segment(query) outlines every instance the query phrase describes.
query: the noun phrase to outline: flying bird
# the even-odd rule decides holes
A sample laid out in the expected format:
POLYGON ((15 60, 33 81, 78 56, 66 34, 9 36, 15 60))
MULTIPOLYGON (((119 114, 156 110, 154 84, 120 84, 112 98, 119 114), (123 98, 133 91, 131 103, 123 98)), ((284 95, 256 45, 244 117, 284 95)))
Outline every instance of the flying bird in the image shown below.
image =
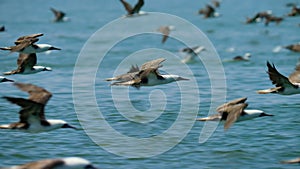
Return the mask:
POLYGON ((88 160, 82 158, 76 157, 68 157, 66 158, 48 159, 41 160, 35 161, 20 165, 8 167, 0 167, 0 169, 63 169, 97 169, 96 167, 91 164, 88 160))
POLYGON ((55 19, 52 21, 56 22, 60 22, 65 21, 65 16, 66 14, 64 12, 57 10, 53 8, 50 8, 50 9, 53 13, 55 15, 55 19))
POLYGON ((52 50, 61 50, 61 49, 48 44, 34 44, 40 39, 36 38, 44 35, 41 33, 36 33, 38 34, 33 34, 20 37, 15 41, 15 46, 5 47, 0 47, 1 50, 8 50, 12 53, 13 52, 26 53, 24 54, 38 53, 47 51, 52 50))
POLYGON ((18 58, 17 61, 17 66, 18 66, 16 70, 13 70, 8 72, 4 72, 4 75, 21 74, 31 74, 43 71, 49 71, 53 70, 49 67, 39 66, 35 65, 37 64, 37 57, 35 53, 27 54, 20 53, 18 58))
POLYGON ((175 29, 175 27, 171 25, 167 26, 163 26, 159 27, 158 31, 161 33, 162 33, 163 37, 161 42, 164 43, 165 43, 168 38, 171 31, 175 29))
POLYGON ((186 48, 181 49, 180 52, 186 53, 186 55, 182 61, 184 63, 189 63, 195 61, 195 59, 199 53, 200 53, 206 49, 204 48, 206 47, 202 46, 198 45, 200 46, 195 46, 191 48, 188 47, 186 48))
POLYGON ((233 60, 236 61, 249 61, 251 56, 251 54, 250 53, 246 53, 242 56, 239 55, 234 57, 233 60))
POLYGON ((300 63, 298 62, 294 72, 291 74, 290 75, 288 78, 278 72, 274 64, 271 65, 268 61, 267 64, 268 70, 267 72, 272 83, 277 87, 263 90, 258 90, 257 93, 262 94, 266 94, 273 93, 283 95, 287 95, 300 94, 300 63))
POLYGON ((0 76, 0 83, 5 82, 15 82, 13 80, 6 78, 2 76, 0 76))
POLYGON ((19 117, 20 121, 10 124, 0 125, 0 129, 8 129, 17 130, 36 133, 41 132, 49 131, 61 128, 70 128, 77 129, 66 122, 62 120, 47 120, 45 117, 45 107, 48 101, 52 96, 50 92, 43 88, 31 84, 17 83, 13 83, 21 90, 29 93, 29 97, 28 99, 13 97, 4 96, 3 98, 14 104, 16 104, 22 108, 19 112, 20 116, 19 117))
POLYGON ((138 2, 136 3, 134 7, 133 7, 128 3, 124 0, 120 0, 124 7, 127 12, 127 16, 132 16, 134 14, 140 14, 140 10, 144 4, 144 0, 138 0, 138 2))
POLYGON ((300 43, 296 44, 293 44, 283 47, 291 51, 298 52, 300 52, 300 43))
POLYGON ((226 103, 218 107, 216 110, 218 114, 203 118, 199 118, 196 120, 201 121, 225 121, 224 126, 225 130, 229 129, 234 122, 239 121, 249 120, 254 118, 266 116, 272 116, 274 115, 264 113, 263 111, 259 110, 246 110, 248 104, 244 102, 246 102, 247 98, 245 97, 242 98, 236 99, 226 103))
POLYGON ((218 17, 219 15, 220 14, 216 12, 214 7, 211 7, 213 6, 207 4, 206 7, 199 10, 198 13, 199 14, 203 15, 203 18, 207 18, 218 17))
POLYGON ((180 77, 181 76, 168 74, 163 75, 158 72, 158 68, 162 67, 161 63, 166 60, 163 58, 162 58, 150 61, 143 64, 140 69, 136 66, 132 66, 129 72, 126 73, 118 76, 106 79, 106 81, 118 81, 111 84, 111 85, 132 86, 138 88, 142 86, 151 86, 165 84, 181 80, 188 80, 188 79, 180 77))

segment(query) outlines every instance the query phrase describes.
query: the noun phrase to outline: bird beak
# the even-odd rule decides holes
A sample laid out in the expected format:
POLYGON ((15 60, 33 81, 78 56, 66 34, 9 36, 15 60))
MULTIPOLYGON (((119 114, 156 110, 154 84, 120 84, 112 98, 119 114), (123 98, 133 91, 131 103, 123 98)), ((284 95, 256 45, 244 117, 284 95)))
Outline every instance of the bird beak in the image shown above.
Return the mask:
POLYGON ((67 124, 65 124, 60 128, 71 128, 77 130, 79 130, 77 128, 70 125, 66 123, 67 124))
POLYGON ((184 80, 189 80, 189 79, 181 77, 179 77, 178 76, 177 81, 184 80))
POLYGON ((5 78, 1 81, 4 82, 13 82, 15 81, 5 78))
POLYGON ((50 47, 49 50, 62 50, 60 48, 52 47, 50 47))
POLYGON ((259 117, 268 116, 273 116, 275 115, 265 113, 261 113, 259 116, 259 117))

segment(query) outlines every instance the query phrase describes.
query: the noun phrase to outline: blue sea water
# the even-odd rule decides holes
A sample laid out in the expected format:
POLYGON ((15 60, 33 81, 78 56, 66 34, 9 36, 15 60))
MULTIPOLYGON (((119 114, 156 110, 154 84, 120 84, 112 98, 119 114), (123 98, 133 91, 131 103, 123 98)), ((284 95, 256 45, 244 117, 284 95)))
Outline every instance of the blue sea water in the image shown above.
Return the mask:
MULTIPOLYGON (((256 94, 256 90, 273 87, 266 73, 266 60, 273 62, 282 74, 287 75, 294 70, 299 54, 282 49, 278 52, 272 52, 275 47, 299 42, 300 17, 286 18, 278 26, 273 23, 266 27, 263 23, 244 25, 245 17, 252 17, 256 12, 270 10, 277 16, 286 15, 290 10, 285 3, 300 1, 273 0, 255 1, 224 0, 217 11, 222 15, 218 18, 204 19, 196 12, 211 1, 162 1, 156 0, 146 1, 142 10, 149 12, 148 15, 130 18, 122 18, 125 12, 119 1, 99 0, 80 1, 76 0, 53 1, 31 0, 2 0, 0 7, 0 25, 5 25, 7 32, 0 32, 0 46, 9 46, 20 36, 39 32, 44 33, 39 42, 52 44, 63 50, 38 54, 38 64, 51 67, 53 71, 27 75, 15 75, 8 77, 19 82, 32 83, 43 87, 52 92, 53 96, 46 107, 46 115, 48 119, 63 119, 75 126, 87 129, 78 131, 63 129, 37 134, 0 130, 0 166, 9 166, 46 158, 53 158, 74 156, 86 158, 100 168, 262 168, 299 168, 299 165, 285 165, 278 163, 282 160, 298 157, 300 153, 298 110, 300 106, 298 96, 262 95, 256 94), (217 92, 226 92, 226 100, 242 97, 248 97, 249 109, 259 109, 276 116, 256 119, 235 124, 225 133, 221 123, 205 143, 199 143, 199 137, 204 123, 194 121, 196 117, 203 117, 207 115, 212 104, 212 110, 222 101, 222 97, 211 100, 214 82, 224 83, 223 78, 208 75, 224 68, 226 87, 215 88, 217 92), (191 80, 152 87, 143 87, 139 89, 123 87, 111 87, 104 79, 126 71, 133 64, 140 65, 144 62, 161 57, 167 58, 162 67, 163 72, 178 74, 191 80), (160 25, 172 23, 165 18, 178 16, 201 30, 205 35, 199 39, 191 32, 186 30, 190 28, 188 24, 179 23, 171 34, 174 38, 169 38, 165 44, 161 44, 161 36, 155 31, 160 25), (176 39, 177 35, 188 39, 194 44, 206 44, 208 49, 201 54, 202 60, 186 65, 179 61, 183 55, 177 51, 186 45, 181 39, 176 39), (53 15, 49 9, 51 6, 67 13, 71 21, 62 23, 52 23, 53 15), (166 133, 173 126, 168 139, 159 138, 152 144, 142 145, 147 142, 134 142, 166 133), (249 51, 252 55, 250 62, 230 62, 231 57, 242 55, 249 51), (123 35, 133 30, 145 29, 149 30, 145 33, 123 38, 123 35), (123 140, 111 133, 106 124, 119 133, 132 139, 123 140), (219 61, 214 57, 219 57, 223 67, 212 68, 206 64, 219 61), (159 150, 163 152, 150 157, 142 157, 159 150), (105 27, 113 22, 121 26, 113 27, 105 27), (158 13, 172 14, 164 18, 158 13), (179 139, 171 137, 183 134, 183 138, 179 139), (93 120, 90 125, 86 119, 93 120), (104 27, 108 30, 103 35, 104 27), (177 124, 178 118, 183 120, 177 124), (211 42, 207 42, 206 36, 211 42)), ((0 124, 18 121, 19 107, 11 104, 2 99, 0 103, 0 124)), ((17 54, 3 51, 0 54, 0 71, 4 72, 16 68, 17 54)), ((28 97, 22 92, 9 83, 0 83, 0 96, 28 97)))

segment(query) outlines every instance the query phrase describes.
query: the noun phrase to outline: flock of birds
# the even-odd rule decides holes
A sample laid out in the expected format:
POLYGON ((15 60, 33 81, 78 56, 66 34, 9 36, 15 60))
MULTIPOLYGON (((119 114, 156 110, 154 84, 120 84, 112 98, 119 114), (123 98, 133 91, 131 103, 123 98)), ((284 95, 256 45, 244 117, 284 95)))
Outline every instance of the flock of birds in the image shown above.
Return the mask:
MULTIPOLYGON (((6 50, 10 52, 18 52, 19 56, 17 60, 17 69, 2 73, 6 76, 0 76, 0 82, 14 82, 13 84, 21 90, 29 94, 29 99, 8 96, 2 97, 6 100, 21 107, 19 114, 19 122, 8 124, 0 125, 0 129, 9 129, 30 132, 44 132, 62 128, 78 129, 63 120, 58 120, 46 119, 44 110, 46 105, 52 94, 44 88, 31 84, 26 84, 17 82, 7 77, 7 75, 20 74, 29 74, 52 70, 51 68, 37 65, 37 53, 61 49, 48 44, 37 44, 39 37, 43 36, 42 32, 20 37, 14 42, 14 46, 0 48, 2 50, 6 50)), ((161 74, 158 69, 163 66, 160 64, 165 61, 165 57, 149 61, 140 66, 132 66, 128 72, 105 80, 110 81, 115 81, 110 85, 127 86, 131 86, 138 89, 142 86, 151 86, 160 85, 182 80, 190 80, 179 75, 165 74, 161 74)), ((212 116, 196 119, 199 121, 224 121, 224 130, 229 129, 234 122, 252 119, 257 117, 272 116, 272 114, 268 114, 260 110, 252 110, 246 109, 248 105, 246 102, 247 98, 243 97, 230 101, 219 106, 216 110, 218 113, 212 116)), ((268 74, 271 81, 277 87, 256 91, 260 94, 267 94, 272 93, 284 95, 300 94, 300 63, 298 63, 293 73, 288 78, 278 72, 274 64, 267 62, 268 74)), ((48 159, 36 161, 21 165, 6 168, 21 169, 27 168, 34 169, 82 168, 89 169, 95 168, 90 162, 82 158, 72 157, 59 159, 48 159)), ((266 27, 271 22, 278 24, 285 18, 273 16, 270 11, 265 11, 256 13, 252 18, 247 18, 245 24, 250 24, 260 22, 264 19, 266 27)), ((141 16, 146 13, 140 10, 144 4, 144 0, 138 0, 134 7, 124 0, 120 0, 127 12, 126 17, 137 16, 141 16)), ((204 8, 199 10, 199 14, 203 15, 204 18, 218 17, 221 15, 215 11, 220 5, 220 1, 212 0, 213 5, 208 5, 204 8)), ((201 52, 205 50, 205 46, 196 46, 194 47, 181 49, 181 52, 188 54, 182 62, 187 63, 195 58, 201 52)), ((64 12, 51 8, 55 16, 54 22, 61 22, 69 20, 64 12)), ((162 43, 165 43, 171 30, 175 28, 171 26, 162 26, 157 30, 163 34, 162 43)), ((247 61, 251 58, 251 53, 246 53, 245 56, 236 56, 232 60, 241 61, 247 61)), ((300 15, 300 9, 293 5, 291 11, 287 16, 291 17, 300 15)), ((284 47, 295 52, 300 52, 300 44, 292 44, 284 47)), ((300 158, 289 160, 281 162, 283 163, 300 163, 300 158)), ((1 26, 0 31, 5 31, 5 27, 1 26)))

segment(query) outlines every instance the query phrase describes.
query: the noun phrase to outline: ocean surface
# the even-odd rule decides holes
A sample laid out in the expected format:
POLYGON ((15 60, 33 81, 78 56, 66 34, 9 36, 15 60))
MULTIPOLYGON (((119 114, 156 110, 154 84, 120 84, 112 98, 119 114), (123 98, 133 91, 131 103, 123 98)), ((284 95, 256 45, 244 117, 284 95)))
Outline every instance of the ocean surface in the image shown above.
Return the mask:
MULTIPOLYGON (((282 16, 290 12, 290 7, 285 6, 289 2, 300 2, 293 0, 244 0, 223 0, 217 11, 221 16, 217 18, 205 19, 196 12, 211 1, 166 0, 146 0, 142 10, 148 13, 138 17, 124 18, 125 10, 119 1, 103 0, 80 1, 76 0, 53 1, 35 0, 1 0, 0 11, 0 25, 5 25, 6 31, 0 33, 0 46, 11 46, 18 37, 34 33, 45 33, 38 42, 51 44, 63 50, 38 54, 38 65, 51 67, 53 71, 27 75, 14 75, 7 77, 19 82, 31 83, 45 88, 54 94, 46 106, 46 118, 51 119, 62 119, 81 130, 63 129, 42 133, 30 133, 15 131, 0 130, 0 166, 10 166, 47 158, 54 158, 75 156, 87 159, 100 168, 146 168, 202 168, 206 169, 235 168, 251 169, 299 168, 299 165, 284 165, 279 162, 300 156, 300 140, 299 95, 288 96, 274 95, 258 95, 255 90, 273 87, 266 72, 266 61, 272 62, 282 74, 288 76, 293 70, 299 58, 299 54, 277 47, 299 42, 300 17, 286 18, 278 25, 271 23, 268 27, 261 23, 248 25, 244 24, 246 17, 253 17, 257 12, 269 10, 276 16, 282 16), (111 86, 105 79, 128 71, 131 65, 140 65, 147 61, 163 57, 167 59, 160 70, 165 73, 176 74, 191 80, 157 86, 136 88, 131 87, 111 86), (198 122, 194 119, 213 113, 216 107, 224 102, 241 97, 248 97, 249 109, 259 109, 276 116, 235 123, 228 131, 224 131, 223 124, 198 122), (179 61, 185 56, 179 50, 187 46, 202 45, 206 48, 193 63, 185 64, 179 61), (156 30, 163 25, 172 25, 176 27, 165 44, 161 44, 161 36, 156 30), (64 11, 70 19, 66 22, 58 23, 51 22, 54 17, 49 8, 51 7, 64 11), (243 55, 248 52, 252 54, 249 62, 235 62, 231 60, 234 56, 243 55)), ((0 98, 0 125, 18 121, 19 107, 0 98)), ((0 51, 0 72, 5 72, 16 68, 17 53, 10 54, 5 51, 0 51)), ((0 96, 28 97, 27 93, 22 92, 10 83, 0 83, 0 96)), ((133 5, 136 0, 128 0, 133 5)))

